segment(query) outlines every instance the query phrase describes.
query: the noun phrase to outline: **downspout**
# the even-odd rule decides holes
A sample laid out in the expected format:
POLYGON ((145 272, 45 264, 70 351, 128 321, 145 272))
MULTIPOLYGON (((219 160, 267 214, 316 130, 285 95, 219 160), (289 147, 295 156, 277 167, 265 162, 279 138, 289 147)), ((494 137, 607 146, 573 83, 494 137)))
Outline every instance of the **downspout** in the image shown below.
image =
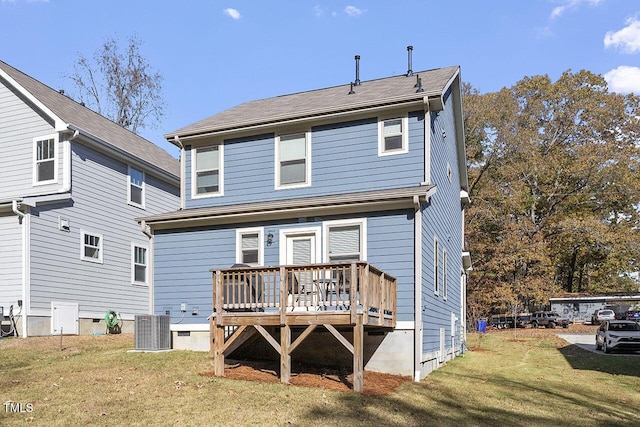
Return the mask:
POLYGON ((153 279, 154 273, 154 237, 149 226, 147 225, 145 219, 140 222, 141 232, 146 235, 149 239, 148 267, 148 277, 147 277, 149 293, 148 298, 149 302, 148 309, 149 314, 153 314, 154 310, 154 283, 153 279))
POLYGON ((29 242, 27 238, 29 234, 28 228, 29 220, 28 215, 19 210, 19 205, 17 200, 12 200, 12 211, 19 219, 19 221, 22 226, 22 248, 21 252, 22 264, 21 272, 22 278, 21 282, 22 292, 22 299, 23 303, 21 311, 22 336, 26 338, 28 336, 27 331, 27 309, 30 303, 28 298, 30 293, 27 291, 28 283, 28 274, 30 269, 28 265, 29 259, 29 242))
POLYGON ((414 358, 414 381, 419 382, 421 378, 422 344, 422 250, 422 223, 421 204, 418 196, 413 196, 414 214, 414 358))
POLYGON ((181 148, 180 158, 181 175, 180 180, 180 209, 185 209, 186 203, 186 166, 185 149, 184 145, 180 139, 178 135, 174 135, 173 141, 181 148))
POLYGON ((75 130, 72 136, 67 140, 63 142, 63 159, 64 163, 63 176, 63 187, 56 193, 65 193, 70 192, 71 188, 71 141, 75 140, 80 134, 79 130, 75 130))

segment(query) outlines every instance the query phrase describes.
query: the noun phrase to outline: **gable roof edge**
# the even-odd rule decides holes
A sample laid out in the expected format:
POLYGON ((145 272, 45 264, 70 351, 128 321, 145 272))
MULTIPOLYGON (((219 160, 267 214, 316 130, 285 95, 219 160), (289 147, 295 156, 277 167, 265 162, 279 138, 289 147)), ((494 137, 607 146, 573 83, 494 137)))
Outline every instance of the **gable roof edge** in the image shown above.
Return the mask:
POLYGON ((0 67, 0 76, 17 90, 45 114, 51 118, 55 123, 54 127, 57 132, 61 132, 68 129, 68 124, 65 122, 23 86, 14 79, 0 67))

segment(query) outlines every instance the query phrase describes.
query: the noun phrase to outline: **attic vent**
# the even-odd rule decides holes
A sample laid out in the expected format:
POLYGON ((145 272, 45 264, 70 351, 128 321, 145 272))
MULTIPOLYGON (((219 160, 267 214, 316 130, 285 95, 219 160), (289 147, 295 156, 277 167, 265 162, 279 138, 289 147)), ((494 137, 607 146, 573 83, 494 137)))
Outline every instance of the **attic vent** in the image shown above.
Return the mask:
POLYGON ((408 70, 406 76, 408 77, 413 75, 412 66, 412 54, 413 46, 409 45, 408 47, 407 45, 408 59, 408 70))

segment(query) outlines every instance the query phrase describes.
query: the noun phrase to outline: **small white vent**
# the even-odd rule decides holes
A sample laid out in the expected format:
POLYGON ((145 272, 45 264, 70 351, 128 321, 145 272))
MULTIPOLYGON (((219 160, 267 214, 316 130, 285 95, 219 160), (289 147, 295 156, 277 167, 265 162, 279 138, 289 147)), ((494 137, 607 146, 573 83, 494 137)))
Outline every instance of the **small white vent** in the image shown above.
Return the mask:
POLYGON ((70 230, 70 223, 69 219, 65 218, 59 217, 59 230, 67 232, 71 231, 70 230))
POLYGON ((135 350, 167 350, 171 348, 170 316, 164 315, 135 315, 135 350))

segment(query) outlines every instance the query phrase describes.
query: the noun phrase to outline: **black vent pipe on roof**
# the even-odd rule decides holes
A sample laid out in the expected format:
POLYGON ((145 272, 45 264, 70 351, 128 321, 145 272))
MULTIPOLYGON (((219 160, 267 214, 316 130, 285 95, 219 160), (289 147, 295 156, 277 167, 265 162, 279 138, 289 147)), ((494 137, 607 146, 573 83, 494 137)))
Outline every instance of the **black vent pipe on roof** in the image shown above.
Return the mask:
POLYGON ((412 54, 413 46, 409 45, 408 47, 407 45, 408 57, 408 70, 406 76, 408 77, 413 75, 412 66, 412 54))
POLYGON ((355 91, 353 89, 354 84, 352 81, 350 84, 350 92, 349 90, 348 95, 355 94, 355 91))
POLYGON ((356 67, 356 76, 354 84, 355 86, 359 86, 361 83, 359 77, 359 67, 360 55, 355 55, 356 67))

